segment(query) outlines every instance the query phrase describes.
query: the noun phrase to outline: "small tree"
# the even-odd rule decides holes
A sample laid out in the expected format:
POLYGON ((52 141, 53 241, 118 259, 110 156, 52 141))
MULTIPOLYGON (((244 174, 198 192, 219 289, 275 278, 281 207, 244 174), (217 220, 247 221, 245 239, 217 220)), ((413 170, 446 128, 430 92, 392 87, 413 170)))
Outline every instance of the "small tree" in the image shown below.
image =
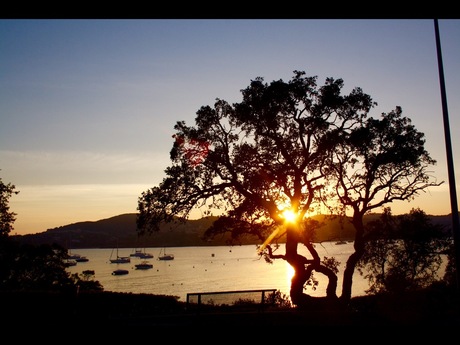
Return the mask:
POLYGON ((348 209, 351 213, 351 222, 355 229, 354 251, 347 260, 343 281, 341 298, 348 301, 351 297, 352 289, 352 279, 355 268, 365 249, 365 241, 364 234, 365 230, 364 217, 368 213, 394 201, 411 200, 429 187, 438 186, 443 183, 434 182, 427 169, 437 163, 424 148, 425 141, 424 134, 416 130, 409 118, 402 116, 402 110, 399 106, 394 111, 383 113, 379 119, 369 118, 359 126, 352 129, 338 147, 332 153, 331 164, 327 165, 334 188, 332 193, 327 194, 328 198, 323 199, 326 204, 338 205, 345 214, 348 209))
POLYGON ((87 291, 102 291, 104 290, 102 285, 101 285, 99 281, 95 280, 94 277, 95 272, 92 270, 85 270, 80 274, 76 273, 71 275, 71 278, 76 286, 77 286, 77 290, 78 292, 87 291))
POLYGON ((457 267, 455 261, 455 247, 453 242, 450 246, 446 253, 445 258, 447 261, 445 272, 443 279, 444 284, 449 288, 453 288, 453 289, 457 288, 457 267))
MULTIPOLYGON (((13 230, 13 225, 16 219, 16 214, 9 209, 9 199, 14 194, 19 194, 11 183, 5 185, 0 178, 0 291, 60 291, 58 292, 76 291, 77 286, 82 282, 76 277, 71 277, 69 273, 66 269, 65 261, 68 256, 67 250, 60 246, 56 245, 42 245, 38 246, 30 245, 21 245, 9 237, 9 233, 13 230)), ((99 282, 85 282, 85 287, 101 288, 99 282)))
POLYGON ((364 253, 357 266, 359 270, 370 283, 369 293, 389 292, 396 293, 420 290, 428 287, 442 278, 438 273, 443 262, 443 254, 447 251, 451 244, 444 228, 438 224, 433 224, 428 216, 421 209, 413 209, 408 215, 392 216, 390 209, 386 207, 385 211, 379 219, 369 223, 366 230, 366 244, 364 253))
POLYGON ((2 248, 3 259, 1 273, 0 290, 13 291, 58 291, 62 292, 75 291, 75 287, 69 273, 66 271, 64 261, 67 256, 67 250, 57 245, 42 245, 38 246, 32 245, 21 245, 13 241, 8 241, 6 246, 2 248))
POLYGON ((9 205, 9 201, 12 195, 19 193, 14 185, 10 183, 4 184, 0 177, 0 237, 4 237, 8 236, 10 232, 14 229, 13 225, 16 219, 16 213, 10 211, 9 205))

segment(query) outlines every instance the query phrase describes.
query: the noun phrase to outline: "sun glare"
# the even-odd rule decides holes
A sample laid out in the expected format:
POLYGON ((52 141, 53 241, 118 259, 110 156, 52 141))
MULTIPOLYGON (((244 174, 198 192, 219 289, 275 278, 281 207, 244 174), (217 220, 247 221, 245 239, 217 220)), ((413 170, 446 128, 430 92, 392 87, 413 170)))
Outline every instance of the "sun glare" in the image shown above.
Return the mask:
POLYGON ((289 209, 287 209, 283 211, 283 215, 284 219, 288 222, 294 223, 295 222, 297 217, 295 213, 291 210, 289 209))

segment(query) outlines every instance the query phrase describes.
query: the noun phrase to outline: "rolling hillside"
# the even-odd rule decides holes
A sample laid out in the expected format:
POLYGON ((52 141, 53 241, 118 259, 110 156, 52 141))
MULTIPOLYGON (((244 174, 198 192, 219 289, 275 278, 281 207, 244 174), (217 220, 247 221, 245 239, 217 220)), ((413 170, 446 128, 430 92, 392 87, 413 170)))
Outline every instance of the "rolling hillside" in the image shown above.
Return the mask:
MULTIPOLYGON (((56 243, 67 248, 112 248, 118 245, 120 248, 127 247, 139 247, 186 246, 207 245, 200 237, 209 225, 213 222, 213 218, 203 218, 199 220, 190 220, 185 223, 169 224, 161 227, 160 232, 150 235, 138 236, 136 229, 136 213, 128 213, 97 221, 93 221, 79 222, 51 229, 41 233, 18 236, 12 236, 22 243, 35 244, 35 245, 56 243)), ((211 245, 217 245, 224 244, 216 241, 211 245)))
MULTIPOLYGON (((213 245, 227 245, 226 238, 218 238, 207 242, 202 239, 204 232, 217 217, 206 217, 196 220, 188 220, 188 222, 163 225, 157 233, 139 237, 136 231, 136 213, 128 213, 97 221, 88 221, 75 223, 51 229, 41 233, 18 236, 10 236, 24 244, 35 244, 35 245, 56 243, 66 248, 76 249, 81 248, 113 248, 117 246, 123 248, 200 246, 213 245)), ((353 240, 354 236, 354 229, 347 223, 342 227, 338 219, 332 220, 324 220, 325 216, 315 216, 318 221, 325 221, 326 225, 319 230, 317 241, 353 240)), ((442 224, 448 230, 451 226, 451 218, 449 214, 445 216, 431 216, 434 223, 442 224)), ((254 244, 259 242, 248 239, 243 244, 254 244)), ((367 216, 367 220, 378 217, 378 213, 367 216)))

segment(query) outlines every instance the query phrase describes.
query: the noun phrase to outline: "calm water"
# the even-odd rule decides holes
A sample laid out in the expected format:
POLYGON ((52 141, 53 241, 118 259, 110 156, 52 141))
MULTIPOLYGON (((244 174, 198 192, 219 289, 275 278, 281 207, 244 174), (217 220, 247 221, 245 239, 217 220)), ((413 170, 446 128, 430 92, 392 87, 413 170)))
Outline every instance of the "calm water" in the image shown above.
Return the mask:
MULTIPOLYGON (((186 301, 186 293, 236 290, 259 289, 276 289, 289 296, 290 280, 293 273, 289 265, 283 260, 277 260, 272 264, 268 264, 257 256, 255 245, 246 245, 242 246, 182 247, 167 248, 166 252, 174 254, 175 259, 170 261, 157 261, 161 248, 145 248, 146 252, 153 254, 154 258, 146 260, 153 264, 153 268, 146 270, 137 270, 134 265, 144 260, 131 256, 131 263, 119 264, 110 263, 109 258, 116 255, 115 251, 111 249, 76 249, 71 252, 86 256, 89 260, 68 268, 70 273, 80 273, 85 270, 95 270, 95 277, 103 286, 105 291, 143 293, 179 296, 181 301, 186 301), (129 270, 128 275, 115 276, 111 274, 117 268, 121 268, 129 270)), ((320 257, 327 256, 335 256, 341 264, 337 294, 341 295, 341 285, 344 265, 348 257, 353 252, 352 243, 337 245, 333 242, 327 242, 317 246, 320 257)), ((363 295, 368 286, 359 273, 355 272, 353 283, 353 296, 363 295)), ((305 292, 313 296, 324 296, 327 282, 323 275, 316 273, 316 277, 321 283, 316 291, 309 290, 305 292)), ((128 256, 134 252, 134 248, 121 248, 118 256, 128 256)))

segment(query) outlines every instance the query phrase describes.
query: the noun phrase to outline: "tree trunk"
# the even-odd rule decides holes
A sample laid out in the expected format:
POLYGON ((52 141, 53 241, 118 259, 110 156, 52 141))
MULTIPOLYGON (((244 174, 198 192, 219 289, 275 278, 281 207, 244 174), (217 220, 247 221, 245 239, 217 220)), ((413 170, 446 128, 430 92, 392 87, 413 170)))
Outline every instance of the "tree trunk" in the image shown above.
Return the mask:
POLYGON ((352 290, 353 276, 356 266, 359 260, 362 256, 364 252, 364 229, 363 218, 360 214, 359 216, 354 216, 352 222, 354 226, 356 231, 355 235, 354 246, 355 252, 351 254, 347 261, 345 270, 344 271, 342 289, 341 300, 345 302, 349 302, 351 298, 352 294, 352 290))
POLYGON ((332 299, 337 299, 336 291, 337 289, 337 276, 330 268, 321 265, 319 256, 314 247, 310 242, 305 244, 314 259, 309 260, 303 256, 298 254, 297 250, 299 242, 299 235, 295 227, 290 227, 287 229, 286 248, 286 259, 293 268, 294 270, 294 275, 291 281, 290 295, 292 303, 299 307, 306 307, 311 305, 311 296, 303 293, 305 284, 311 276, 313 270, 328 276, 328 285, 326 289, 326 297, 332 299))

